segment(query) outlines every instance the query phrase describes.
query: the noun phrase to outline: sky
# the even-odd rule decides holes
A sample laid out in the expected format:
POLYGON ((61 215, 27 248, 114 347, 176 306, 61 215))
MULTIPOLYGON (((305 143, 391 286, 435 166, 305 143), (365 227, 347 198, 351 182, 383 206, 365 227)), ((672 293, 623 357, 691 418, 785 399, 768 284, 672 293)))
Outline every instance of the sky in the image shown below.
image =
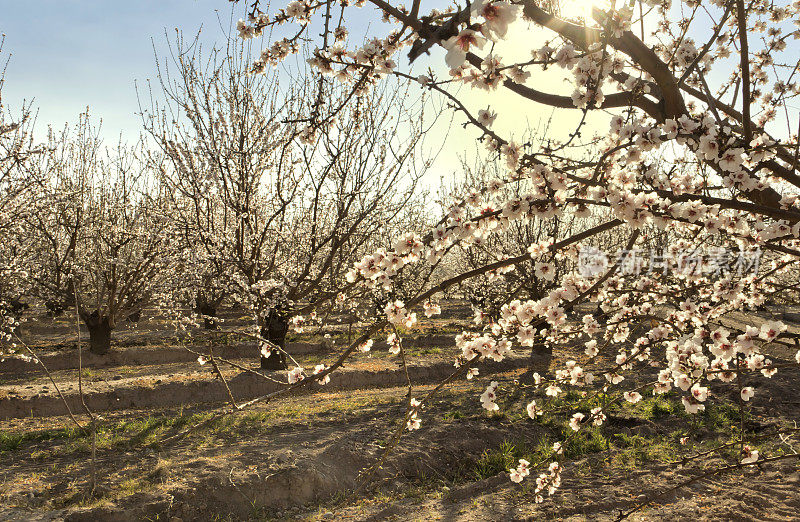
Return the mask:
MULTIPOLYGON (((121 135, 129 141, 137 137, 141 127, 135 82, 142 88, 156 74, 154 50, 164 57, 168 38, 174 39, 176 27, 189 38, 202 28, 201 39, 204 44, 221 43, 232 21, 244 16, 246 2, 232 3, 226 0, 42 0, 36 1, 0 0, 0 34, 5 35, 0 64, 8 62, 2 96, 7 109, 18 110, 24 100, 32 101, 38 110, 38 128, 40 132, 50 123, 57 128, 72 122, 89 106, 94 117, 103 120, 101 135, 111 144, 121 135)), ((490 107, 499 113, 498 130, 520 140, 529 128, 537 128, 554 115, 550 109, 529 102, 521 112, 519 98, 504 92, 504 96, 466 89, 461 92, 471 109, 490 107)), ((530 57, 529 50, 544 43, 535 41, 542 31, 530 31, 524 21, 511 26, 508 39, 495 50, 508 63, 513 58, 525 60, 530 57)), ((369 33, 385 34, 386 25, 376 21, 373 7, 349 11, 351 40, 369 33)), ((475 149, 474 145, 463 143, 475 137, 474 131, 460 131, 460 125, 448 126, 450 118, 445 118, 432 142, 435 149, 446 142, 438 136, 451 135, 446 143, 453 151, 475 149)), ((551 92, 571 93, 572 88, 550 73, 538 72, 528 83, 551 92)), ((415 62, 413 74, 420 74, 433 63, 440 78, 448 75, 442 61, 444 50, 435 48, 431 57, 424 57, 415 62)), ((580 111, 559 111, 550 130, 559 135, 568 130, 580 119, 580 111)), ((605 0, 564 0, 567 14, 586 12, 588 4, 605 0)), ((447 4, 447 0, 426 0, 425 8, 447 4)), ((276 5, 284 5, 284 0, 276 0, 276 5)), ((452 153, 446 162, 453 163, 452 153)))
MULTIPOLYGON (((36 133, 42 139, 48 124, 57 129, 76 122, 79 114, 89 108, 94 121, 102 120, 101 136, 107 144, 114 144, 120 137, 125 141, 133 141, 138 137, 141 127, 136 84, 143 93, 149 79, 153 79, 156 72, 154 50, 163 57, 166 53, 168 37, 174 39, 176 28, 190 36, 202 29, 200 39, 206 44, 223 41, 230 22, 244 16, 244 2, 235 6, 226 0, 139 0, 135 1, 67 0, 42 0, 35 3, 15 0, 0 0, 0 33, 6 35, 1 58, 8 61, 2 96, 7 110, 18 111, 24 101, 32 102, 38 111, 36 133)), ((475 156, 474 131, 464 131, 460 125, 451 125, 450 117, 443 117, 432 132, 428 154, 436 154, 445 145, 447 150, 438 156, 429 178, 434 179, 451 174, 459 165, 461 155, 475 156)), ((518 135, 552 115, 547 109, 527 115, 522 119, 513 99, 507 96, 500 98, 484 93, 470 93, 468 98, 474 107, 491 107, 503 115, 504 108, 511 116, 497 119, 513 134, 518 135)), ((382 24, 367 26, 366 18, 375 19, 369 11, 351 25, 351 34, 373 30, 383 34, 382 24)), ((443 51, 436 49, 430 58, 424 57, 414 64, 420 74, 430 63, 443 64, 443 51)), ((526 28, 520 27, 520 37, 529 41, 530 35, 523 36, 526 28)), ((446 69, 439 65, 439 74, 446 76, 446 69)))
MULTIPOLYGON (((120 140, 130 142, 137 140, 142 128, 137 91, 138 86, 143 106, 149 105, 148 80, 156 80, 156 53, 163 59, 167 56, 169 39, 174 42, 177 28, 190 40, 200 30, 200 39, 206 49, 215 43, 223 46, 232 22, 244 17, 245 2, 234 5, 226 0, 44 0, 36 2, 0 0, 0 34, 5 34, 0 64, 7 63, 2 95, 5 109, 16 115, 24 102, 32 103, 37 112, 34 134, 39 140, 45 139, 48 125, 58 130, 67 125, 73 125, 88 107, 94 123, 101 121, 100 136, 107 145, 114 145, 120 140)), ((427 176, 434 183, 437 176, 427 176)), ((158 95, 157 83, 152 90, 158 95)))
POLYGON ((12 0, 0 0, 0 32, 6 36, 1 59, 8 60, 3 96, 4 104, 12 111, 19 108, 23 100, 33 101, 38 110, 37 128, 41 130, 49 123, 58 128, 76 121, 79 114, 89 106, 92 114, 103 120, 102 134, 106 141, 115 141, 121 132, 126 139, 135 139, 141 125, 137 113, 138 105, 134 81, 141 83, 154 76, 155 64, 153 48, 163 51, 166 43, 165 30, 174 37, 176 27, 191 33, 203 28, 203 38, 211 40, 222 36, 218 15, 227 26, 231 5, 224 0, 139 0, 133 1, 105 0, 40 0, 36 2, 12 0))

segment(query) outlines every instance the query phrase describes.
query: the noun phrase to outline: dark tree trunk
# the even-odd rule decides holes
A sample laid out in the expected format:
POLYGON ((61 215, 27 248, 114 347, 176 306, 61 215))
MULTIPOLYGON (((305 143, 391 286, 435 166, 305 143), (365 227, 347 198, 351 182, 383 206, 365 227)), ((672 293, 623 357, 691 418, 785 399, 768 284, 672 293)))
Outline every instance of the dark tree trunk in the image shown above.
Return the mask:
MULTIPOLYGON (((285 349, 285 341, 288 330, 288 322, 281 312, 276 310, 272 309, 266 318, 263 318, 260 333, 261 337, 273 343, 283 349, 285 349)), ((268 370, 284 370, 288 368, 285 356, 283 352, 272 348, 269 358, 261 355, 260 360, 261 369, 268 370)))
MULTIPOLYGON (((75 295, 74 284, 70 278, 67 282, 66 290, 55 299, 46 301, 45 306, 47 310, 47 315, 54 318, 60 316, 66 311, 75 308, 75 295)), ((58 284, 57 288, 61 288, 61 284, 58 284)))
POLYGON ((146 301, 139 299, 131 302, 131 307, 134 311, 130 312, 125 318, 126 322, 137 323, 141 320, 143 307, 146 301))
POLYGON ((45 302, 45 306, 47 310, 47 316, 52 318, 58 317, 64 313, 65 309, 63 304, 53 300, 49 300, 45 302))
POLYGON ((29 304, 21 301, 19 298, 13 298, 9 301, 10 309, 11 313, 17 318, 21 316, 23 311, 29 308, 29 304))
POLYGON ((204 329, 209 330, 215 330, 219 328, 219 326, 216 317, 216 308, 207 307, 201 312, 204 316, 203 320, 204 324, 204 329))
POLYGON ((68 310, 74 309, 75 305, 75 299, 72 282, 69 281, 67 289, 63 296, 55 299, 47 300, 45 303, 48 317, 58 317, 68 310))
POLYGON ((203 315, 204 328, 208 330, 213 330, 218 329, 218 323, 216 319, 217 313, 217 306, 214 304, 207 301, 201 294, 196 297, 196 311, 203 315))
POLYGON ((84 321, 87 327, 89 334, 90 348, 90 352, 96 355, 105 355, 110 349, 111 334, 112 328, 110 318, 106 316, 101 316, 95 311, 90 314, 84 316, 84 321))
POLYGON ((537 333, 535 337, 534 343, 531 349, 530 362, 530 370, 538 373, 542 375, 548 374, 552 360, 552 344, 548 343, 537 333))

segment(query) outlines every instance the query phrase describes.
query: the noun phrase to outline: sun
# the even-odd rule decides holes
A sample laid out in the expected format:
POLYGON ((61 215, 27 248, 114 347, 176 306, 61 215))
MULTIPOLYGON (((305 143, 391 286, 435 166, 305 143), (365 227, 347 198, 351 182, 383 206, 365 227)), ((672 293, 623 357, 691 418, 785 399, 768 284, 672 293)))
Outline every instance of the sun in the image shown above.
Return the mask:
POLYGON ((567 19, 580 19, 587 22, 593 22, 592 11, 593 8, 608 9, 609 5, 608 0, 562 0, 559 2, 561 17, 567 19))

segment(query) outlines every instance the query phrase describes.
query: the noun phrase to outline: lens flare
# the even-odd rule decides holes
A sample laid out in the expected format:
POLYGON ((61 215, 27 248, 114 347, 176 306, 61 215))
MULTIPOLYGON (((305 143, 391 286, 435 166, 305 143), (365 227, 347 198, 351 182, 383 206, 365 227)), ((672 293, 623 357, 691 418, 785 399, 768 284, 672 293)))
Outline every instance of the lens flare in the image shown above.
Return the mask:
POLYGON ((609 7, 609 2, 605 0, 563 0, 560 3, 560 14, 562 18, 569 19, 581 20, 590 24, 594 23, 592 15, 592 9, 597 8, 606 11, 609 7))

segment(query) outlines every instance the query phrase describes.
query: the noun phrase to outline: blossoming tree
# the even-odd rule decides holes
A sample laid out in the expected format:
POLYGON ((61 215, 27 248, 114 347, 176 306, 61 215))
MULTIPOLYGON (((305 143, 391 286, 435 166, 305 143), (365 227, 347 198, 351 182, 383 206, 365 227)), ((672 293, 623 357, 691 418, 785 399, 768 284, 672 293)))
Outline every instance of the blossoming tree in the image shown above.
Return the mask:
POLYGON ((392 222, 412 198, 417 178, 415 155, 422 133, 418 118, 404 104, 401 89, 384 83, 355 96, 337 85, 287 78, 281 81, 278 74, 251 75, 247 49, 235 40, 206 56, 189 53, 180 39, 177 44, 179 59, 162 67, 163 102, 155 101, 145 116, 145 125, 166 159, 159 170, 171 201, 173 224, 193 260, 194 274, 187 277, 196 294, 210 295, 206 281, 213 280, 219 285, 215 305, 227 294, 245 305, 253 315, 264 369, 286 369, 283 346, 290 324, 301 326, 305 316, 324 304, 341 303, 349 286, 343 275, 386 222, 392 222), (336 119, 329 120, 321 132, 303 123, 309 109, 323 105, 343 107, 336 119))
POLYGON ((40 298, 54 314, 74 306, 88 330, 90 351, 100 356, 110 349, 111 333, 121 320, 140 313, 143 307, 153 302, 170 277, 174 242, 167 228, 159 188, 154 184, 153 173, 142 159, 141 148, 120 145, 115 149, 104 148, 86 114, 82 116, 75 130, 50 135, 46 150, 28 170, 41 178, 33 211, 25 220, 30 251, 32 294, 40 298))
MULTIPOLYGON (((32 112, 29 104, 24 105, 20 114, 12 114, 3 103, 2 96, 4 74, 0 71, 0 356, 14 348, 13 334, 19 323, 21 313, 27 304, 23 299, 29 287, 28 278, 30 268, 24 230, 21 225, 31 208, 31 203, 37 179, 26 175, 26 165, 41 151, 33 143, 31 134, 32 112)), ((2 50, 2 39, 0 39, 0 53, 2 50)))
MULTIPOLYGON (((800 225, 797 120, 789 105, 800 93, 796 79, 799 2, 644 0, 595 6, 590 16, 576 17, 569 1, 483 0, 439 9, 415 0, 410 8, 387 0, 295 0, 283 9, 265 13, 257 0, 248 3, 248 19, 239 23, 240 34, 247 39, 271 31, 274 39, 252 66, 257 73, 291 55, 300 39, 322 35, 310 63, 322 73, 339 78, 355 92, 389 74, 418 82, 422 91, 440 94, 506 168, 499 177, 475 187, 471 196, 450 206, 436 228, 376 258, 368 256, 354 266, 349 279, 359 285, 389 284, 395 276, 382 259, 398 257, 400 265, 437 262, 455 242, 466 249, 516 222, 584 216, 568 236, 533 244, 522 254, 487 263, 420 290, 414 298, 388 304, 385 317, 346 350, 330 372, 383 324, 413 322, 415 309, 449 287, 490 272, 546 259, 558 252, 574 260, 575 269, 561 272, 555 287, 539 300, 521 300, 509 295, 499 317, 457 337, 459 374, 485 358, 503 359, 522 329, 536 329, 550 343, 585 342, 585 357, 569 360, 551 374, 536 376, 528 413, 535 420, 551 399, 601 379, 610 402, 638 402, 644 393, 680 393, 686 412, 697 413, 720 391, 731 387, 745 404, 754 395, 750 383, 799 362, 777 363, 769 353, 778 348, 793 349, 784 324, 775 321, 735 328, 725 320, 732 311, 748 309, 780 295, 797 296, 798 286, 782 277, 800 261, 800 225), (545 107, 579 116, 575 129, 544 147, 518 142, 502 131, 495 110, 477 107, 459 86, 512 100, 516 111, 545 107), (352 12, 369 4, 393 29, 360 42, 347 42, 348 21, 361 19, 352 12), (610 231, 623 242, 623 252, 610 262, 597 262, 595 238, 610 231), (660 270, 640 270, 635 252, 661 233, 660 270), (515 41, 516 47, 533 44, 527 58, 509 61, 498 52, 513 27, 524 35, 515 41), (443 47, 446 69, 412 73, 416 60, 443 47), (580 136, 594 133, 598 149, 589 157, 564 153, 580 136), (602 304, 601 321, 588 313, 576 322, 567 320, 566 313, 585 301, 602 304), (526 196, 514 204, 498 187, 524 183, 526 196), (656 379, 643 383, 635 378, 656 367, 656 379), (719 259, 711 250, 737 254, 734 259, 719 259), (541 77, 567 80, 566 89, 558 81, 536 82, 541 77), (579 270, 581 258, 592 269, 579 270), (292 23, 292 31, 277 30, 292 23)), ((563 440, 545 462, 521 462, 509 475, 517 483, 541 466, 535 489, 539 502, 560 485, 563 440)), ((604 406, 572 412, 568 425, 574 434, 606 420, 604 406)), ((323 130, 342 108, 316 105, 309 114, 306 133, 323 130)), ((748 444, 741 433, 741 466, 793 456, 763 457, 748 444)), ((495 411, 501 386, 493 381, 480 399, 486 409, 495 411)), ((409 430, 419 426, 425 399, 410 402, 407 416, 409 430)), ((295 387, 306 384, 295 371, 295 387)))
POLYGON ((30 263, 33 268, 28 275, 31 286, 31 294, 44 303, 49 315, 56 316, 75 307, 75 290, 72 277, 78 243, 83 231, 84 217, 83 194, 100 168, 100 164, 103 159, 103 147, 99 135, 99 128, 92 124, 89 114, 83 113, 73 128, 67 127, 59 132, 49 129, 43 152, 30 162, 27 171, 28 175, 38 180, 36 211, 26 214, 24 219, 30 253, 30 263))

